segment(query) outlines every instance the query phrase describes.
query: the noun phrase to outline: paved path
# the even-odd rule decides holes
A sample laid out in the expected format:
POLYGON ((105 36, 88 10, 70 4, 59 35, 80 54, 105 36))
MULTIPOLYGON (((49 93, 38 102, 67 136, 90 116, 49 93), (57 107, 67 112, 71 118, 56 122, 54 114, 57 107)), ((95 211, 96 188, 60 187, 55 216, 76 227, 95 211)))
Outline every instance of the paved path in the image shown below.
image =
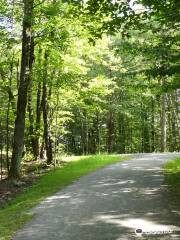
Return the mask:
POLYGON ((135 229, 139 228, 148 233, 155 231, 168 232, 174 231, 173 234, 167 234, 163 236, 148 236, 139 239, 167 239, 170 240, 180 239, 180 232, 178 232, 180 225, 180 215, 170 203, 161 170, 162 166, 166 160, 176 157, 179 154, 136 154, 134 160, 129 160, 109 166, 83 177, 73 184, 65 188, 53 196, 46 199, 44 202, 34 209, 36 216, 19 231, 14 238, 14 240, 108 240, 131 240, 140 238, 135 233, 135 229))

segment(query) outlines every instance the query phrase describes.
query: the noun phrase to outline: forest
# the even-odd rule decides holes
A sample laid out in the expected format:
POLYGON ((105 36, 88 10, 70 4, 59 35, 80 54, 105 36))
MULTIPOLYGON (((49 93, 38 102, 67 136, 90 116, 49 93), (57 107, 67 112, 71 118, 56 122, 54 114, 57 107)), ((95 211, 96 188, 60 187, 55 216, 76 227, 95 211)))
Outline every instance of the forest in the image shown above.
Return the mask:
POLYGON ((85 155, 101 153, 129 153, 176 152, 180 151, 180 70, 179 59, 180 1, 176 0, 85 0, 0 0, 0 147, 0 178, 20 179, 23 161, 45 161, 47 165, 58 165, 61 155, 85 155))

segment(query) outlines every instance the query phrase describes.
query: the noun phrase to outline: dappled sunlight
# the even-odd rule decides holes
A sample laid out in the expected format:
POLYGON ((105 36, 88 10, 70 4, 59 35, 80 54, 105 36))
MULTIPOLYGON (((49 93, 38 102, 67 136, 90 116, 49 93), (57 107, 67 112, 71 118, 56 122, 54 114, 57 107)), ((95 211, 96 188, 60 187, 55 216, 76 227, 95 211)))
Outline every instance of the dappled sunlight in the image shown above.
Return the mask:
POLYGON ((131 188, 124 188, 123 187, 122 192, 127 193, 132 192, 134 190, 131 188))
POLYGON ((143 190, 143 188, 139 191, 143 194, 152 195, 152 194, 156 194, 162 189, 160 188, 144 188, 143 190))
POLYGON ((58 195, 60 196, 56 195, 55 196, 49 197, 43 202, 52 202, 53 200, 66 199, 71 197, 68 195, 58 195))
MULTIPOLYGON (((118 203, 122 205, 124 212, 130 207, 136 206, 138 211, 144 210, 143 211, 151 212, 152 205, 154 209, 158 214, 162 204, 163 205, 166 206, 166 198, 160 204, 158 199, 164 198, 164 190, 166 186, 163 182, 163 177, 161 171, 161 162, 154 165, 153 166, 151 161, 150 163, 143 154, 138 160, 139 162, 137 167, 133 160, 115 164, 107 167, 98 171, 97 174, 99 174, 98 179, 93 177, 95 173, 89 175, 81 178, 81 180, 74 184, 75 188, 72 185, 66 188, 67 192, 57 194, 52 197, 48 197, 43 203, 36 208, 36 211, 44 211, 44 209, 48 209, 53 208, 58 206, 62 206, 66 207, 68 205, 70 209, 84 208, 86 203, 86 197, 91 198, 91 204, 101 205, 101 203, 107 203, 115 201, 120 201, 118 203), (88 181, 88 187, 84 190, 84 183, 88 181), (122 179, 122 175, 120 172, 120 168, 125 174, 122 179), (130 206, 126 205, 126 201, 129 201, 130 206), (146 200, 146 205, 143 204, 146 200), (110 174, 112 171, 112 175, 110 174)), ((154 158, 158 156, 150 153, 150 157, 154 155, 154 158)), ((156 216, 152 212, 152 214, 148 216, 156 216)), ((112 205, 109 211, 114 207, 112 205)), ((160 154, 160 156, 162 155, 162 160, 164 155, 160 154)))
MULTIPOLYGON (((116 221, 118 221, 119 224, 126 227, 135 229, 140 228, 144 230, 145 231, 171 231, 175 229, 175 228, 178 229, 174 226, 168 225, 164 225, 153 222, 148 220, 142 219, 137 219, 129 218, 131 219, 118 220, 116 218, 116 221)), ((112 222, 112 219, 111 220, 112 222)))
POLYGON ((120 165, 124 166, 128 166, 130 164, 126 163, 123 163, 120 165))
MULTIPOLYGON (((73 195, 68 195, 64 194, 66 195, 57 195, 50 197, 46 198, 46 200, 44 200, 41 204, 36 207, 34 212, 38 211, 42 209, 42 210, 44 209, 53 208, 60 204, 62 205, 62 206, 67 204, 68 203, 71 207, 71 209, 74 205, 75 206, 79 204, 82 204, 84 201, 83 197, 80 195, 76 195, 76 197, 73 195)), ((105 195, 107 194, 103 195, 103 196, 107 196, 105 195)))
POLYGON ((94 187, 101 188, 103 186, 112 186, 121 185, 130 184, 134 184, 135 182, 135 180, 124 180, 126 181, 123 180, 121 181, 115 182, 111 181, 113 182, 98 182, 98 184, 93 186, 96 186, 94 187))
POLYGON ((176 210, 174 212, 171 205, 170 207, 166 187, 161 170, 162 163, 167 159, 162 157, 161 161, 157 161, 157 156, 152 162, 142 156, 135 160, 115 164, 99 170, 98 171, 83 177, 78 181, 68 186, 58 193, 42 202, 35 210, 37 216, 37 222, 35 221, 30 228, 23 230, 25 236, 35 236, 41 232, 42 239, 44 236, 44 232, 51 231, 51 237, 55 234, 53 229, 58 229, 58 239, 85 239, 80 236, 86 236, 86 240, 90 240, 95 239, 94 236, 98 239, 109 240, 131 240, 136 238, 135 229, 143 228, 143 231, 173 231, 172 235, 167 235, 151 239, 172 240, 179 240, 180 213, 176 210), (49 224, 53 223, 53 228, 49 230, 49 224))
MULTIPOLYGON (((131 218, 131 214, 125 214, 117 215, 113 213, 114 214, 99 215, 95 216, 90 220, 79 224, 79 225, 84 226, 90 226, 97 225, 101 223, 107 224, 107 228, 109 225, 113 225, 120 229, 121 229, 122 233, 128 233, 135 236, 135 233, 134 235, 136 229, 141 229, 144 231, 142 232, 150 233, 159 232, 164 233, 161 235, 168 235, 172 237, 176 237, 178 235, 174 234, 179 231, 180 231, 180 227, 179 227, 175 225, 162 224, 157 221, 148 220, 148 215, 149 217, 155 214, 150 212, 146 214, 147 218, 133 218, 133 213, 131 218)), ((126 239, 130 239, 128 238, 123 238, 126 239)), ((118 238, 116 239, 120 239, 122 238, 118 238)), ((173 238, 171 239, 175 239, 177 238, 173 238)))
MULTIPOLYGON (((59 193, 52 197, 47 198, 39 207, 38 205, 38 210, 47 208, 45 209, 53 208, 56 206, 64 206, 69 205, 70 208, 75 209, 79 207, 85 207, 86 202, 86 198, 95 198, 91 200, 93 205, 96 201, 98 206, 101 202, 118 201, 123 206, 125 211, 130 207, 125 205, 127 200, 131 204, 131 208, 137 204, 138 208, 142 205, 142 209, 147 210, 147 212, 150 212, 150 208, 152 208, 152 201, 154 201, 153 205, 154 209, 158 213, 161 207, 158 199, 162 198, 164 193, 166 186, 163 182, 163 177, 161 171, 161 161, 152 166, 152 162, 148 161, 149 157, 145 157, 143 155, 138 158, 139 163, 135 165, 133 160, 115 164, 107 167, 98 171, 97 174, 99 174, 98 179, 93 177, 97 173, 93 173, 87 176, 82 177, 81 180, 75 183, 76 188, 72 186, 67 187, 68 195, 66 192, 59 194, 59 193), (84 182, 88 181, 88 187, 84 190, 84 182), (120 172, 120 168, 126 174, 122 177, 120 172), (143 204, 146 200, 146 205, 143 204), (109 174, 111 171, 113 174, 109 174)), ((157 154, 149 154, 150 158, 152 157, 157 158, 157 154)), ((165 198, 161 204, 167 205, 165 198)), ((160 154, 160 158, 164 159, 164 154, 160 154)))
POLYGON ((142 218, 138 217, 134 217, 134 216, 138 216, 138 213, 120 214, 110 213, 112 214, 100 214, 94 215, 92 219, 89 219, 78 224, 81 226, 87 227, 88 226, 96 226, 100 225, 105 224, 106 228, 110 228, 110 230, 113 226, 121 230, 122 234, 117 238, 115 239, 122 239, 126 240, 136 236, 135 231, 137 229, 142 229, 144 233, 148 233, 150 234, 155 232, 159 232, 162 233, 162 236, 157 238, 157 237, 154 239, 167 239, 163 237, 167 235, 168 235, 169 239, 179 239, 177 234, 176 233, 180 231, 180 227, 175 224, 176 225, 168 224, 162 224, 158 219, 154 220, 151 220, 151 216, 155 215, 155 213, 149 212, 143 217, 142 218), (123 234, 124 238, 122 236, 123 234))
POLYGON ((140 166, 142 167, 133 167, 132 170, 136 170, 149 171, 161 171, 161 168, 159 167, 153 167, 152 169, 152 167, 144 169, 144 166, 140 166))
POLYGON ((43 202, 32 210, 33 213, 36 213, 40 211, 43 211, 44 209, 51 208, 55 207, 59 202, 64 200, 72 198, 71 197, 71 196, 66 194, 64 195, 57 194, 55 195, 47 198, 43 201, 41 201, 43 202))
POLYGON ((122 216, 114 215, 101 215, 96 217, 96 221, 102 221, 106 223, 108 223, 115 224, 115 225, 127 227, 133 229, 141 228, 142 229, 145 231, 155 231, 162 230, 166 231, 175 229, 179 229, 177 227, 169 225, 164 225, 144 219, 136 218, 124 218, 126 219, 119 218, 122 216))

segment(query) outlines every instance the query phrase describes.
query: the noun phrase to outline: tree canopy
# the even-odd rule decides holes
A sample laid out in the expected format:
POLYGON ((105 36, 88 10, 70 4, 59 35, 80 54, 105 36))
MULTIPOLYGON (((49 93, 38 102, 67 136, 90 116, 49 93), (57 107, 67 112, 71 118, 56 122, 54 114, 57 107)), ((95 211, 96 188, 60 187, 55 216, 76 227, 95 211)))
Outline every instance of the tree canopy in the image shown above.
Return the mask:
POLYGON ((180 151, 180 127, 179 104, 180 93, 179 50, 179 0, 139 0, 135 1, 109 0, 84 0, 80 1, 72 0, 67 1, 59 0, 28 0, 8 1, 0 0, 0 49, 1 53, 0 66, 0 130, 1 174, 4 168, 10 178, 19 178, 21 174, 21 166, 23 161, 41 159, 45 159, 47 163, 57 165, 60 154, 74 154, 78 155, 105 152, 123 153, 165 151, 180 151))

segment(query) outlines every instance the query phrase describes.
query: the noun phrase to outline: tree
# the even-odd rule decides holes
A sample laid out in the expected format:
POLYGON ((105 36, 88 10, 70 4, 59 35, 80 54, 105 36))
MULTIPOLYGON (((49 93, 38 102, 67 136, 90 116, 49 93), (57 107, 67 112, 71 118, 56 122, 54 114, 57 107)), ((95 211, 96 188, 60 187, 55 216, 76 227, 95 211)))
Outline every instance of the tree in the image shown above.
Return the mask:
POLYGON ((2 56, 0 62, 0 91, 1 95, 0 110, 1 128, 3 135, 1 146, 3 168, 10 169, 9 178, 20 178, 21 163, 27 159, 40 160, 40 156, 48 164, 57 164, 60 154, 93 154, 97 152, 116 152, 121 153, 162 151, 166 150, 177 151, 180 147, 179 129, 180 121, 178 112, 179 86, 178 21, 171 16, 177 15, 177 1, 164 2, 139 0, 132 7, 132 2, 116 1, 52 1, 46 0, 41 2, 28 0, 24 2, 24 9, 19 1, 15 4, 8 4, 5 0, 0 7, 8 23, 7 27, 1 26, 0 32, 1 36, 0 45, 2 56), (23 14, 24 14, 22 39, 20 33, 23 14), (8 157, 12 151, 12 160, 8 157), (21 58, 21 72, 19 64, 21 58), (22 160, 22 151, 25 155, 22 160), (13 147, 11 143, 13 137, 13 147))
POLYGON ((25 117, 27 101, 27 97, 28 89, 31 79, 31 72, 33 64, 34 58, 33 47, 33 11, 34 1, 32 0, 25 0, 24 3, 24 16, 23 21, 22 44, 21 67, 20 79, 18 91, 18 95, 16 115, 14 134, 13 143, 13 147, 11 165, 9 176, 11 178, 19 178, 20 176, 20 170, 22 154, 24 147, 24 135, 25 121, 25 117))

